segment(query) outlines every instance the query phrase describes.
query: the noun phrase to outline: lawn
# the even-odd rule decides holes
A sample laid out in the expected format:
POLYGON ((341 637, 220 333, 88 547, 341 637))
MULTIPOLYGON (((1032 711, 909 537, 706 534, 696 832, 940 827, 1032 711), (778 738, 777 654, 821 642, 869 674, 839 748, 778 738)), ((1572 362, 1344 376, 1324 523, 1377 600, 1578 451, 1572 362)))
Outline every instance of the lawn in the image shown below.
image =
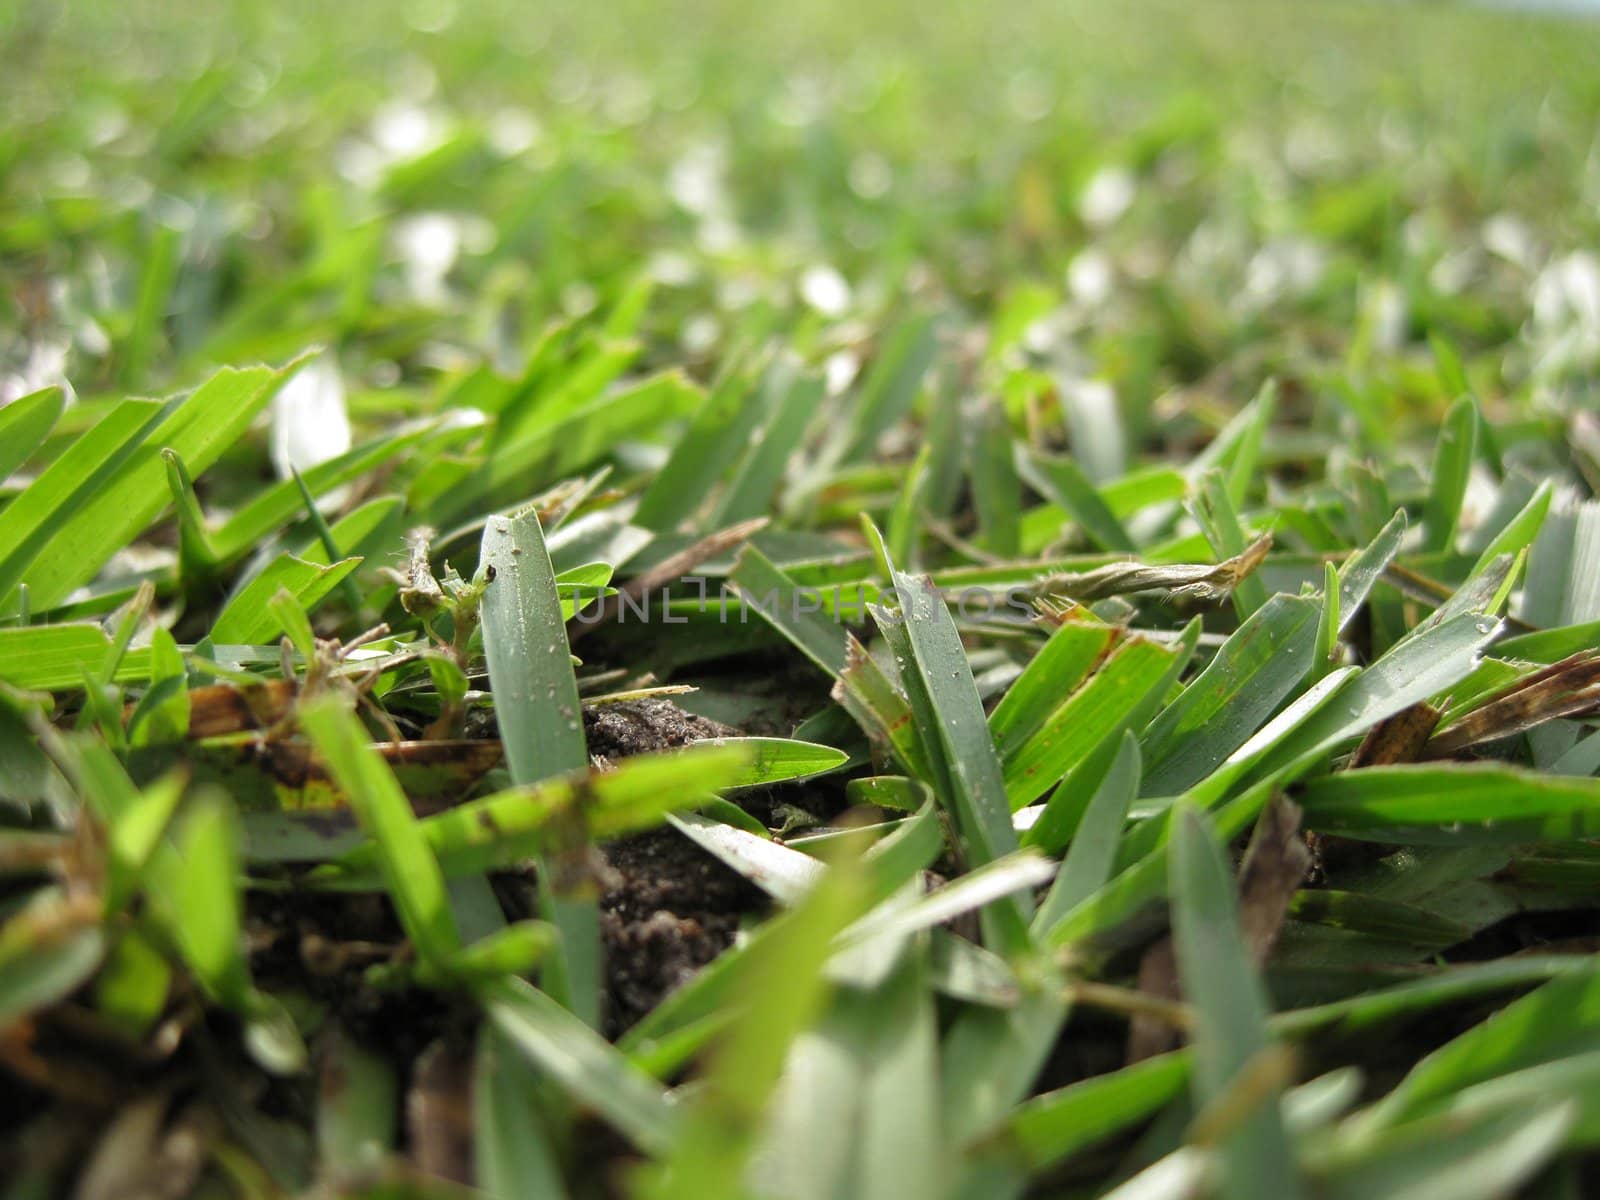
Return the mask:
POLYGON ((326 1197, 823 1198, 1573 1198, 1600 1193, 1600 22, 1433 4, 922 4, 893 0, 523 6, 506 0, 12 2, 0 24, 0 1200, 326 1197))

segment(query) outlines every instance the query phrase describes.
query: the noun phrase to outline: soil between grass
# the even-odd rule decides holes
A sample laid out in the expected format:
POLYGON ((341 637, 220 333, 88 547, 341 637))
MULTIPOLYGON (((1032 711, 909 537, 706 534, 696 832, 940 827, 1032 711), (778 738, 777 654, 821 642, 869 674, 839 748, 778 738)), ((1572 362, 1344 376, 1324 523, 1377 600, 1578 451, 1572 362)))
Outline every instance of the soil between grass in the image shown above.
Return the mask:
MULTIPOLYGON (((663 829, 615 840, 601 848, 608 876, 601 900, 601 930, 606 972, 606 1033, 615 1038, 732 943, 742 917, 765 909, 765 896, 748 881, 672 829, 663 829)), ((696 740, 733 734, 737 732, 659 698, 588 707, 585 711, 585 732, 591 755, 608 760, 682 747, 696 740)))

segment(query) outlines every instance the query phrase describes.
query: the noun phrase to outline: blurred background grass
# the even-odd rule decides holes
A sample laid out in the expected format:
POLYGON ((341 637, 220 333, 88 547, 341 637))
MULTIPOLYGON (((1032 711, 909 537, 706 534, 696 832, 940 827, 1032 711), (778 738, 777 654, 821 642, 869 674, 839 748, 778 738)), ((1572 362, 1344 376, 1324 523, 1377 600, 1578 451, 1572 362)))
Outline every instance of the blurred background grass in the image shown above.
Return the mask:
MULTIPOLYGON (((731 3, 583 5, 489 1, 137 3, 20 3, 0 17, 0 274, 10 309, 0 321, 0 366, 17 388, 63 371, 82 394, 189 384, 204 366, 332 343, 376 386, 421 380, 483 358, 512 367, 551 317, 603 310, 640 276, 654 278, 646 361, 708 370, 733 345, 775 331, 818 358, 845 347, 905 303, 948 304, 1019 327, 1078 304, 1052 349, 1112 378, 1137 412, 1165 387, 1209 380, 1235 400, 1269 368, 1306 373, 1416 350, 1429 332, 1493 357, 1483 368, 1513 393, 1535 379, 1542 348, 1525 337, 1542 272, 1595 241, 1600 218, 1600 24, 1440 4, 915 4, 898 0, 813 0, 755 10, 731 3)), ((1561 303, 1583 315, 1587 277, 1561 303)))

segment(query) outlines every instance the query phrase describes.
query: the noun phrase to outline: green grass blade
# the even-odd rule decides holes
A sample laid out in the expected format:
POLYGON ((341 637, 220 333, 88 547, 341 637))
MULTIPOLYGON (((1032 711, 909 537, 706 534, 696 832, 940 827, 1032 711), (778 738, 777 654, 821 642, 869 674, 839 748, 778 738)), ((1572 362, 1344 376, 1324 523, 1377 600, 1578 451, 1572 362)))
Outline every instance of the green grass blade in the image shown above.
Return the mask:
POLYGON ((1421 1060, 1394 1091, 1371 1110, 1364 1122, 1368 1128, 1389 1127, 1418 1116, 1464 1088, 1515 1071, 1600 1049, 1600 973, 1591 964, 1553 981, 1504 1008, 1494 1019, 1476 1025, 1421 1060))
POLYGON ((712 738, 693 745, 720 747, 749 752, 746 764, 730 782, 718 786, 729 788, 755 787, 813 777, 836 770, 849 760, 849 754, 833 747, 793 739, 761 737, 712 738))
POLYGON ((319 1049, 321 1084, 318 1098, 316 1134, 318 1151, 324 1164, 333 1175, 354 1178, 378 1168, 393 1151, 397 1140, 398 1084, 393 1065, 385 1056, 358 1044, 336 1025, 323 1032, 319 1049))
MULTIPOLYGON (((660 824, 667 812, 699 805, 706 795, 738 778, 749 762, 749 752, 735 745, 701 745, 677 751, 635 756, 604 772, 583 770, 457 805, 418 822, 422 836, 448 877, 461 877, 558 849, 563 838, 572 836, 571 820, 582 821, 581 831, 594 840, 635 832, 660 824)), ((332 886, 356 886, 374 874, 379 862, 377 846, 365 843, 342 854, 321 870, 321 879, 332 886)))
MULTIPOLYGON (((957 629, 936 586, 926 577, 912 578, 896 571, 893 583, 904 609, 880 617, 880 623, 904 665, 902 675, 924 746, 936 753, 947 789, 941 797, 949 806, 963 854, 969 865, 981 866, 1015 850, 1018 844, 1011 822, 1004 775, 957 629)), ((1015 923, 1025 919, 1031 905, 1014 898, 996 905, 991 912, 1005 915, 1006 941, 1014 946, 1023 933, 1015 923)))
POLYGON ((479 984, 477 993, 495 1030, 548 1079, 586 1107, 600 1114, 648 1155, 666 1154, 677 1142, 680 1118, 658 1084, 642 1073, 580 1019, 543 992, 517 979, 504 978, 479 984))
POLYGON ((0 679, 18 688, 49 691, 82 688, 85 670, 101 678, 116 658, 115 679, 121 681, 149 678, 151 659, 149 649, 133 649, 119 655, 111 640, 97 624, 72 624, 0 629, 0 679))
POLYGON ((472 428, 430 427, 377 438, 301 472, 301 480, 283 480, 246 502, 211 534, 211 543, 220 561, 231 561, 247 553, 281 527, 295 520, 303 510, 302 486, 316 498, 375 471, 385 463, 406 453, 421 455, 435 453, 471 435, 472 428))
POLYGON ((779 363, 770 368, 762 390, 768 398, 768 414, 739 463, 717 505, 709 526, 719 528, 768 513, 789 461, 817 409, 823 393, 823 379, 814 375, 801 375, 795 364, 779 363))
MULTIPOLYGON (((485 528, 480 559, 484 573, 492 571, 481 606, 484 643, 507 765, 514 783, 526 785, 587 766, 587 754, 578 693, 554 574, 536 510, 513 517, 492 517, 485 528)), ((540 896, 544 914, 561 932, 564 945, 547 972, 550 987, 592 1027, 599 1023, 600 983, 598 912, 590 886, 580 883, 572 891, 557 883, 552 863, 545 861, 540 869, 540 896)))
POLYGON ((280 590, 287 591, 305 613, 311 611, 345 581, 363 561, 359 558, 347 558, 330 565, 311 564, 287 553, 278 557, 227 602, 209 633, 211 642, 218 645, 271 644, 285 629, 270 603, 280 590))
POLYGON ((730 1025, 713 1050, 676 1149, 661 1172, 649 1177, 642 1194, 667 1198, 737 1193, 768 1103, 797 1037, 818 1017, 830 991, 823 969, 833 937, 862 911, 868 897, 865 875, 858 864, 847 860, 835 864, 784 924, 748 950, 738 984, 744 1017, 730 1025))
POLYGON ((19 398, 0 410, 0 483, 5 480, 28 460, 44 441, 59 420, 65 408, 65 394, 60 387, 49 387, 19 398))
POLYGON ((36 560, 50 545, 58 545, 75 514, 91 505, 96 495, 111 487, 169 410, 154 400, 125 400, 108 411, 94 426, 74 440, 0 515, 0 614, 16 609, 16 589, 26 581, 33 607, 47 608, 57 601, 41 601, 41 591, 34 577, 36 560))
POLYGON ((1397 554, 1407 529, 1406 513, 1402 510, 1396 512, 1369 545, 1346 560, 1339 570, 1339 632, 1347 630, 1361 610, 1378 580, 1397 554))
POLYGON ((1159 1056, 1029 1099, 1013 1114, 1002 1136, 995 1139, 997 1149, 1018 1155, 1030 1171, 1042 1171, 1145 1119, 1175 1098, 1189 1081, 1190 1055, 1179 1053, 1159 1056))
POLYGON ((1134 554, 1137 548, 1131 537, 1084 472, 1072 459, 1025 453, 1018 447, 1016 470, 1029 485, 1068 514, 1098 548, 1114 553, 1134 554))
POLYGON ((1551 481, 1543 480, 1527 503, 1499 533, 1485 545, 1468 575, 1475 576, 1487 569, 1489 565, 1502 555, 1514 556, 1532 547, 1543 527, 1555 494, 1551 481))
POLYGON ((519 1055, 504 1033, 491 1024, 480 1029, 474 1064, 473 1091, 474 1163, 477 1189, 497 1200, 516 1200, 529 1194, 559 1200, 567 1195, 559 1157, 536 1090, 541 1076, 530 1062, 519 1055))
POLYGON ((977 434, 968 443, 968 466, 980 535, 979 544, 990 553, 1006 559, 1020 554, 1020 526, 1021 484, 1013 458, 1012 433, 1004 407, 988 402, 976 414, 977 434))
MULTIPOLYGON (((1182 984, 1195 1013, 1193 1092, 1198 1105, 1220 1102, 1257 1057, 1267 1050, 1266 1008, 1239 929, 1233 880, 1205 819, 1187 805, 1178 812, 1172 845, 1173 933, 1182 984)), ((1275 1089, 1256 1096, 1251 1114, 1241 1117, 1222 1143, 1229 1196, 1281 1200, 1301 1193, 1278 1106, 1275 1089)))
MULTIPOLYGON (((160 408, 160 420, 144 434, 111 474, 88 494, 79 494, 56 517, 48 551, 42 550, 27 568, 26 577, 36 608, 48 608, 60 603, 75 588, 88 581, 115 552, 125 546, 160 514, 169 499, 162 449, 173 449, 197 476, 206 471, 242 435, 267 403, 286 371, 263 367, 240 369, 224 368, 186 397, 160 408)), ((15 581, 0 572, 0 608, 15 581)))
POLYGON ((936 325, 931 315, 919 314, 905 319, 888 334, 880 351, 861 386, 854 393, 820 459, 829 466, 846 461, 872 448, 876 440, 912 408, 936 349, 936 325))
MULTIPOLYGON (((1193 506, 1194 515, 1204 531, 1218 562, 1230 560, 1243 554, 1251 541, 1228 493, 1225 479, 1220 472, 1210 472, 1201 478, 1199 491, 1193 506)), ((1232 592, 1233 605, 1241 620, 1246 619, 1266 603, 1267 593, 1259 576, 1253 572, 1238 580, 1232 592)))
POLYGON ((1152 721, 1141 737, 1145 769, 1142 791, 1147 795, 1175 795, 1202 779, 1246 741, 1276 711, 1312 667, 1320 605, 1312 598, 1277 595, 1254 612, 1227 640, 1200 675, 1152 721))
POLYGON ((461 939, 453 917, 439 864, 391 770, 371 746, 364 729, 343 701, 332 697, 301 705, 299 722, 347 796, 361 823, 373 839, 377 864, 402 924, 422 963, 443 971, 461 948, 461 939))
POLYGON ((1340 692, 1339 703, 1323 708, 1280 745, 1265 762, 1268 770, 1311 752, 1330 750, 1390 716, 1453 687, 1473 671, 1482 652, 1499 631, 1497 622, 1466 612, 1406 639, 1357 676, 1340 692))
POLYGON ((1517 1111, 1416 1123, 1361 1148, 1360 1155, 1327 1166, 1317 1181, 1318 1195, 1334 1200, 1491 1200, 1518 1193, 1564 1142, 1574 1118, 1573 1104, 1547 1101, 1517 1111))
POLYGON ((1430 489, 1424 508, 1424 526, 1423 549, 1429 552, 1441 552, 1451 548, 1460 522, 1460 516, 1478 440, 1479 418, 1476 401, 1468 394, 1455 399, 1442 424, 1434 455, 1430 489))
POLYGON ((104 934, 97 924, 69 930, 54 937, 34 937, 27 910, 0 926, 0 1029, 11 1029, 14 1023, 67 997, 90 978, 103 961, 106 947, 104 934))
POLYGON ((1005 788, 1013 809, 1026 805, 1057 785, 1063 776, 1127 724, 1130 717, 1159 703, 1162 696, 1153 694, 1170 686, 1173 667, 1188 656, 1176 649, 1136 635, 1124 639, 1088 680, 1061 700, 1035 732, 1004 757, 1005 788))
MULTIPOLYGON (((1034 919, 1034 935, 1047 938, 1055 923, 1104 885, 1111 874, 1129 808, 1140 790, 1141 766, 1139 744, 1130 731, 1125 733, 1111 766, 1086 808, 1069 846, 1060 872, 1034 919)), ((1056 846, 1042 846, 1046 852, 1055 852, 1056 846)), ((1023 844, 1035 844, 1026 835, 1023 844)))
POLYGON ((753 545, 745 545, 728 577, 745 603, 747 612, 751 609, 775 628, 813 663, 837 680, 847 666, 847 638, 843 628, 820 611, 820 597, 799 586, 780 568, 753 545))
POLYGON ((759 422, 762 411, 757 403, 749 380, 741 365, 735 365, 720 379, 696 413, 666 461, 645 490, 632 519, 643 528, 664 532, 677 527, 694 515, 723 474, 730 470, 759 422))
POLYGON ((1053 708, 1084 682, 1114 645, 1117 633, 1110 625, 1084 620, 1068 620, 1054 631, 1002 697, 989 718, 990 728, 1003 759, 1020 749, 1050 718, 1053 708))
POLYGON ((1307 782, 1303 799, 1308 827, 1341 835, 1408 844, 1516 844, 1591 838, 1600 834, 1600 780, 1553 776, 1506 766, 1452 764, 1447 766, 1399 765, 1336 773, 1307 782))

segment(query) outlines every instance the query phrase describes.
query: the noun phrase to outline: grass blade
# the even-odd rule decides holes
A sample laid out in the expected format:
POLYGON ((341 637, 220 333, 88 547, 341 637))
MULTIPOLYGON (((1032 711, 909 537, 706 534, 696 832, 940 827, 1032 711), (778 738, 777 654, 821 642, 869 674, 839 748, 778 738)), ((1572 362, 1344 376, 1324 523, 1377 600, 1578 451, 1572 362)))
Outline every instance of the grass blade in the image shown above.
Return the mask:
POLYGON ((59 420, 65 408, 65 394, 60 387, 49 387, 19 398, 0 409, 0 483, 5 480, 28 460, 44 441, 59 420))
MULTIPOLYGON (((1182 984, 1195 1012, 1193 1095, 1199 1105, 1215 1104, 1225 1098, 1268 1047, 1265 1005, 1240 932, 1233 882, 1204 818, 1186 805, 1178 812, 1172 845, 1173 931, 1182 984)), ((1250 1115, 1242 1117, 1222 1141, 1228 1195, 1282 1200, 1301 1193, 1274 1090, 1256 1095, 1250 1115)))
POLYGON ((1145 795, 1175 795, 1201 780, 1248 739, 1289 695, 1311 667, 1316 639, 1320 605, 1315 599, 1278 594, 1258 609, 1231 635, 1204 670, 1145 730, 1141 739, 1146 768, 1142 787, 1145 795))
POLYGON ((656 1156, 668 1152, 678 1139, 678 1118, 661 1088, 572 1013, 544 993, 517 979, 504 978, 478 985, 478 995, 494 1028, 548 1078, 586 1107, 603 1116, 645 1152, 656 1156))
POLYGON ((1478 439, 1479 419, 1476 401, 1469 394, 1458 398, 1451 406, 1442 424, 1434 455, 1430 490, 1424 508, 1424 528, 1423 549, 1428 552, 1442 552, 1452 547, 1459 522, 1478 439))
MULTIPOLYGON (((555 577, 536 510, 515 516, 491 518, 484 530, 480 562, 487 581, 481 607, 484 645, 506 761, 514 784, 529 785, 588 765, 581 710, 555 577)), ((548 986, 591 1026, 599 1025, 600 981, 598 914, 592 884, 580 879, 569 884, 558 881, 554 862, 543 860, 538 874, 543 915, 562 933, 562 949, 548 970, 548 986)))
POLYGON ((461 948, 461 939, 450 908, 444 880, 437 861, 391 771, 369 743, 364 729, 341 700, 331 697, 302 705, 299 722, 347 796, 363 827, 372 837, 378 867, 404 928, 423 964, 444 971, 461 948))
MULTIPOLYGON (((1111 874, 1128 811, 1139 790, 1141 771, 1139 744, 1130 731, 1124 734, 1115 759, 1088 805, 1071 841, 1060 872, 1033 922, 1035 936, 1047 937, 1055 923, 1105 884, 1111 874)), ((1041 846, 1048 853, 1055 852, 1056 846, 1041 846)), ((1035 844, 1030 838, 1024 838, 1024 844, 1035 844)))
MULTIPOLYGON (((266 367, 224 368, 187 397, 156 408, 157 423, 143 427, 145 409, 137 409, 133 418, 145 432, 117 458, 115 468, 90 491, 79 491, 70 503, 53 506, 48 553, 42 548, 25 571, 34 606, 44 609, 61 603, 73 589, 91 579, 104 563, 155 519, 167 503, 166 467, 160 451, 171 448, 197 476, 210 467, 246 430, 261 410, 291 366, 281 371, 266 367)), ((0 571, 0 610, 4 610, 16 581, 8 567, 0 571)))
POLYGON ((1503 766, 1454 764, 1447 766, 1400 765, 1341 772, 1307 782, 1302 798, 1308 827, 1345 836, 1408 844, 1521 844, 1542 841, 1568 841, 1600 836, 1600 780, 1549 775, 1503 766))

